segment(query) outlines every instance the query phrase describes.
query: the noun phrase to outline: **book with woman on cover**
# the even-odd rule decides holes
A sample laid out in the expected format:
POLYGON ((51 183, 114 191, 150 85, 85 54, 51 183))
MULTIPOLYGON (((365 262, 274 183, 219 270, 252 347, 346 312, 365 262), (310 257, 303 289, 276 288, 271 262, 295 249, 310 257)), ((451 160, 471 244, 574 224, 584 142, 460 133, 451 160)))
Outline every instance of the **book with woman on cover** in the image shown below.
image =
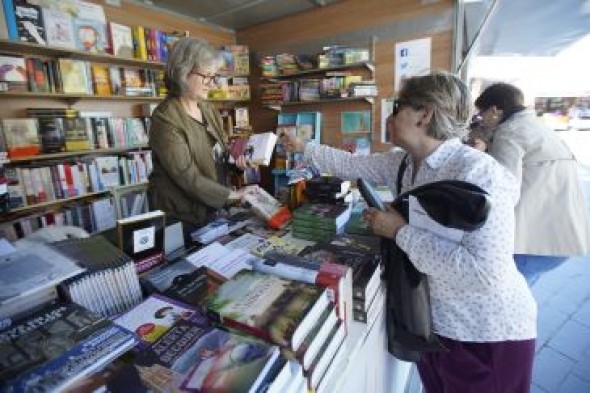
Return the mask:
POLYGON ((213 320, 229 327, 258 337, 278 345, 290 351, 297 351, 321 314, 330 304, 326 290, 317 286, 300 282, 286 280, 278 277, 246 270, 239 273, 231 279, 220 286, 217 291, 208 301, 208 314, 213 320))

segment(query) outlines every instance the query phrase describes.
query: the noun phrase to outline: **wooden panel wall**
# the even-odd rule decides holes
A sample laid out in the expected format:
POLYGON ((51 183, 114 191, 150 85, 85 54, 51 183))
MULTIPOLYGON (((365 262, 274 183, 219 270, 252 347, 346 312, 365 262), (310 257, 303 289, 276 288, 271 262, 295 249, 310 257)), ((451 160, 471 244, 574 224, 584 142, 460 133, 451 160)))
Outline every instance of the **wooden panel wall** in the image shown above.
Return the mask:
MULTIPOLYGON (((207 25, 186 17, 124 0, 121 7, 107 6, 104 1, 88 0, 104 7, 107 20, 131 26, 138 25, 157 28, 166 31, 189 31, 191 36, 203 38, 207 40, 213 45, 217 46, 235 43, 235 35, 233 31, 207 25)), ((51 107, 60 108, 71 107, 82 110, 92 110, 109 111, 115 116, 128 117, 141 115, 141 104, 137 101, 112 101, 97 99, 84 99, 71 104, 59 99, 45 98, 28 98, 0 98, 0 117, 25 117, 25 108, 30 107, 42 108, 51 107)))
MULTIPOLYGON (((380 97, 375 101, 372 138, 374 151, 381 151, 390 148, 390 145, 381 143, 380 116, 380 99, 393 95, 394 67, 394 47, 396 42, 404 41, 426 37, 432 37, 432 68, 450 70, 452 59, 453 21, 453 0, 344 0, 333 4, 236 32, 236 43, 248 45, 253 56, 254 66, 254 73, 259 72, 258 61, 262 56, 287 52, 297 54, 310 54, 319 52, 323 46, 341 44, 367 47, 374 36, 375 42, 375 51, 374 56, 376 64, 375 77, 380 97)), ((284 111, 320 110, 323 114, 323 142, 336 146, 340 141, 340 111, 345 110, 360 110, 364 107, 355 106, 360 109, 351 109, 351 105, 324 104, 296 107, 285 107, 284 111)), ((263 131, 270 130, 276 127, 277 112, 260 107, 255 76, 252 83, 254 100, 251 105, 252 121, 255 131, 263 131)))

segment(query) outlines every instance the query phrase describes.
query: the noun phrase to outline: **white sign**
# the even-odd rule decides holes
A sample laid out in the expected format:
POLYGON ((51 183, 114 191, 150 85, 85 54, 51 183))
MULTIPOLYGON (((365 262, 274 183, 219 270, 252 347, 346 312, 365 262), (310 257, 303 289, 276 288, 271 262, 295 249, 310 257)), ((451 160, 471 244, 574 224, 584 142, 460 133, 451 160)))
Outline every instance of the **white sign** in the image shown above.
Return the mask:
POLYGON ((133 252, 138 253, 153 248, 155 245, 155 226, 145 228, 136 230, 133 233, 133 252))
POLYGON ((399 92, 403 80, 409 77, 428 74, 431 68, 431 38, 424 38, 405 42, 396 43, 395 48, 395 75, 394 92, 399 92))

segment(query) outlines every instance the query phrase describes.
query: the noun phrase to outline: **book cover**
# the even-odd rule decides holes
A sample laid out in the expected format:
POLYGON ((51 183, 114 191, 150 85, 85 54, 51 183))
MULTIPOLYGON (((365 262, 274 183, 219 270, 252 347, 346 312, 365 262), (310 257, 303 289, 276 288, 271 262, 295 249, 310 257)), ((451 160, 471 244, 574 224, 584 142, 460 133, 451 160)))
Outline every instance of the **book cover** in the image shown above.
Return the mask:
POLYGON ((65 137, 63 119, 56 117, 38 117, 39 132, 41 140, 41 148, 43 153, 53 153, 65 151, 65 137))
POLYGON ((20 119, 1 119, 2 127, 6 144, 8 155, 10 158, 17 157, 22 157, 34 155, 38 155, 41 150, 41 145, 38 130, 38 124, 36 119, 27 118, 27 119, 22 118, 20 119))
POLYGON ((68 13, 56 9, 42 8, 43 19, 45 24, 48 45, 59 47, 62 47, 74 49, 76 46, 72 21, 72 16, 68 13))
POLYGON ((135 261, 138 273, 143 273, 164 262, 164 245, 165 215, 163 211, 157 210, 146 213, 129 217, 117 221, 118 243, 120 248, 135 261))
POLYGON ((110 53, 116 56, 129 58, 133 58, 134 50, 132 34, 132 31, 130 27, 110 21, 109 20, 108 25, 110 44, 110 53))
POLYGON ((102 156, 100 157, 96 157, 95 161, 97 165, 99 182, 101 183, 103 187, 116 187, 120 185, 120 179, 118 165, 118 157, 114 156, 102 156))
POLYGON ((0 84, 2 87, 0 90, 4 90, 27 91, 27 69, 25 59, 21 57, 5 56, 0 56, 0 84))
POLYGON ((15 11, 14 7, 13 0, 2 0, 2 11, 0 11, 0 18, 1 16, 0 25, 0 36, 4 39, 9 39, 14 41, 18 41, 18 28, 17 30, 15 11))
POLYGON ((371 111, 345 111, 341 113, 341 129, 342 133, 346 134, 351 133, 370 133, 372 129, 371 124, 371 111))
POLYGON ((108 96, 112 95, 109 67, 97 64, 91 64, 92 79, 92 83, 94 91, 94 94, 102 96, 108 96))
POLYGON ((77 17, 73 19, 74 36, 77 49, 87 52, 96 53, 106 53, 107 41, 106 26, 105 22, 96 20, 77 17))
POLYGON ((287 208, 282 206, 280 202, 260 187, 255 194, 251 193, 247 194, 243 199, 250 205, 253 212, 258 216, 267 222, 270 227, 276 229, 280 229, 286 226, 291 219, 291 213, 287 208))
POLYGON ((246 333, 251 334, 278 345, 297 351, 308 333, 313 327, 315 321, 328 306, 329 302, 327 294, 325 290, 316 286, 299 282, 285 280, 278 277, 250 271, 242 271, 221 286, 208 302, 208 311, 213 320, 246 333))
POLYGON ((155 391, 231 392, 255 392, 267 373, 279 358, 279 351, 276 347, 207 326, 206 320, 202 315, 168 299, 152 296, 125 316, 133 313, 138 322, 127 323, 128 327, 138 326, 136 330, 144 339, 149 339, 136 351, 133 362, 145 384, 155 391), (151 337, 145 335, 145 331, 150 331, 151 337))
POLYGON ((78 94, 89 94, 88 88, 89 78, 90 77, 87 73, 86 61, 60 58, 58 60, 59 70, 62 83, 62 89, 63 93, 78 94))
POLYGON ((88 133, 86 122, 84 118, 63 118, 63 127, 65 139, 65 147, 66 151, 78 151, 89 150, 93 148, 93 144, 88 133))
POLYGON ((246 152, 246 157, 254 164, 268 166, 270 163, 272 155, 277 139, 277 135, 272 132, 267 132, 263 133, 253 134, 249 136, 246 152))
POLYGON ((195 307, 173 300, 161 295, 155 294, 150 296, 142 302, 120 316, 114 320, 116 324, 138 335, 141 341, 141 347, 146 348, 153 344, 165 333, 181 320, 190 321, 201 326, 207 326, 207 318, 199 311, 195 307))
POLYGON ((22 2, 16 2, 14 5, 17 29, 20 41, 29 42, 43 45, 47 45, 45 28, 43 23, 43 19, 40 6, 29 4, 22 2))
POLYGON ((47 287, 54 286, 71 277, 81 274, 85 269, 77 265, 75 260, 59 253, 50 246, 43 244, 37 244, 0 257, 0 304, 8 303, 17 297, 21 297, 34 292, 42 290, 47 287))
POLYGON ((309 226, 322 227, 328 229, 339 229, 343 227, 350 217, 351 210, 350 205, 327 204, 323 203, 313 203, 304 205, 294 210, 293 215, 295 221, 307 222, 309 226))
POLYGON ((132 347, 136 342, 134 335, 125 330, 73 303, 65 304, 60 303, 38 311, 0 332, 0 343, 5 361, 0 371, 0 387, 9 391, 55 391, 62 390, 83 377, 101 368, 132 347))

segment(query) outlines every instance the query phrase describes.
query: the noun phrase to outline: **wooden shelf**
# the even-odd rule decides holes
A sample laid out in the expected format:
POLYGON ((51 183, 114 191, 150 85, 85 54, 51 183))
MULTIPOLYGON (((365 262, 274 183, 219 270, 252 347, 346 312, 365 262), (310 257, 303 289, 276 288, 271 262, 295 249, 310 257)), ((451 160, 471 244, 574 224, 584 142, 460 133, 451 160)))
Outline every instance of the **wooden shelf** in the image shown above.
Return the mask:
POLYGON ((284 75, 279 75, 272 77, 267 77, 263 79, 273 80, 274 79, 287 79, 296 78, 302 76, 314 74, 320 74, 332 71, 337 71, 364 67, 373 72, 374 70, 374 64, 370 60, 365 62, 360 62, 343 65, 324 68, 319 68, 299 71, 292 74, 284 75))
POLYGON ((4 54, 22 55, 24 54, 52 57, 73 58, 101 63, 115 64, 148 68, 164 69, 165 64, 161 62, 140 60, 140 59, 127 58, 116 56, 109 54, 99 54, 86 52, 75 49, 46 46, 33 43, 12 41, 4 39, 0 41, 0 52, 4 54))
POLYGON ((297 106, 313 104, 337 103, 348 102, 361 101, 365 101, 372 104, 374 100, 374 96, 364 96, 362 97, 347 97, 331 99, 322 99, 320 100, 306 101, 288 102, 280 104, 274 105, 265 105, 265 107, 276 110, 280 111, 282 106, 297 106))
POLYGON ((23 157, 19 157, 10 159, 7 163, 16 163, 34 161, 42 161, 63 158, 84 156, 100 154, 101 155, 112 153, 119 153, 134 150, 138 150, 145 149, 149 146, 145 145, 136 145, 125 147, 115 148, 99 149, 65 152, 45 154, 23 157))
POLYGON ((140 96, 117 96, 119 95, 104 96, 87 94, 67 93, 49 93, 39 92, 17 91, 5 91, 0 93, 0 97, 27 98, 42 98, 55 99, 70 100, 74 101, 83 99, 90 100, 132 101, 151 102, 157 102, 161 101, 166 97, 140 96))

